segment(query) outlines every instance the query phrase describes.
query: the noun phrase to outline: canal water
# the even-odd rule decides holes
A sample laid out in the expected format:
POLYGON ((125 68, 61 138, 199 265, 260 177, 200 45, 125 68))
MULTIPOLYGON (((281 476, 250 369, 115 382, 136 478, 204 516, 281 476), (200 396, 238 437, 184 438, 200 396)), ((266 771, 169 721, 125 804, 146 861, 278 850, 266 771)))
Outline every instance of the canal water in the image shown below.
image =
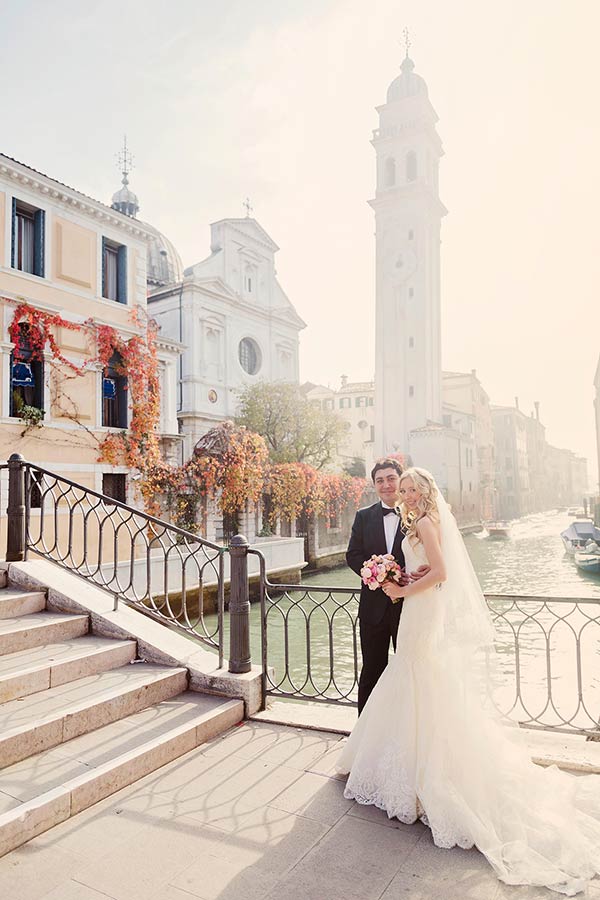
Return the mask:
MULTIPOLYGON (((600 624, 591 621, 577 639, 586 619, 571 605, 554 604, 551 608, 520 606, 495 602, 495 611, 503 613, 496 619, 497 641, 503 681, 498 697, 499 706, 508 711, 516 694, 515 661, 516 631, 519 645, 520 699, 513 713, 520 721, 543 714, 544 724, 564 724, 561 719, 575 717, 574 723, 590 728, 590 717, 580 706, 576 657, 581 654, 584 701, 595 722, 600 708, 600 669, 595 661, 600 658, 600 624), (552 671, 548 673, 546 651, 552 652, 552 671)), ((336 612, 330 638, 329 615, 349 599, 343 593, 328 597, 310 589, 318 586, 360 588, 359 578, 344 565, 336 569, 304 575, 301 582, 307 592, 304 597, 296 590, 291 593, 292 601, 283 596, 269 614, 268 660, 275 673, 275 682, 288 691, 292 685, 310 694, 322 692, 329 698, 348 696, 355 700, 354 670, 355 654, 360 667, 360 652, 356 645, 350 615, 343 610, 336 612)), ((484 592, 490 594, 600 600, 600 577, 582 574, 564 550, 560 534, 573 520, 564 513, 553 512, 528 516, 514 522, 508 539, 491 539, 485 531, 465 536, 465 543, 484 592)), ((253 662, 261 664, 261 629, 259 604, 251 605, 251 646, 253 662)), ((600 606, 585 606, 590 617, 600 615, 600 606)), ((356 601, 348 602, 348 611, 356 614, 356 601)))

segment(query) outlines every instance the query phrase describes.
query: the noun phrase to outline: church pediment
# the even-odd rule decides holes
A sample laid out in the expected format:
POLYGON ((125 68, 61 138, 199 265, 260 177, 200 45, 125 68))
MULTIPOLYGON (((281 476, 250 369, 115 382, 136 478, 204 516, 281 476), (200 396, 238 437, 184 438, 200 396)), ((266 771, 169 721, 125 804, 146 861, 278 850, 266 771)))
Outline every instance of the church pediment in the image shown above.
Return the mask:
POLYGON ((269 235, 259 224, 255 219, 248 217, 243 218, 225 219, 211 224, 211 228, 214 233, 224 230, 228 231, 234 236, 237 234, 239 238, 244 238, 250 242, 250 247, 252 242, 256 242, 272 252, 276 252, 279 248, 269 235))
POLYGON ((239 296, 220 278, 216 277, 202 277, 201 275, 194 273, 194 284, 211 293, 217 294, 228 299, 238 300, 239 296))

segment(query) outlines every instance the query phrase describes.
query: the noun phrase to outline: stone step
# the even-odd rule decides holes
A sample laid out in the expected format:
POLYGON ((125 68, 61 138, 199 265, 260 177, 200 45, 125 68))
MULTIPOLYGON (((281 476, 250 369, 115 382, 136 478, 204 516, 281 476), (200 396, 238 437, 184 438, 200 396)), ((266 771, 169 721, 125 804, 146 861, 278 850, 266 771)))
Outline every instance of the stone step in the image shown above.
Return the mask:
POLYGON ((0 856, 6 853, 37 835, 189 751, 241 721, 244 715, 243 702, 189 692, 185 692, 88 734, 77 737, 58 747, 12 765, 0 772, 0 856))
POLYGON ((51 688, 63 683, 123 666, 135 658, 137 642, 104 638, 91 635, 85 635, 60 642, 38 646, 0 656, 0 704, 11 700, 51 688))
POLYGON ((45 609, 46 605, 46 594, 42 591, 29 591, 10 587, 0 590, 0 619, 11 618, 38 612, 45 609))
POLYGON ((122 667, 82 678, 0 705, 0 769, 95 729, 180 693, 187 688, 187 669, 139 663, 122 667))
POLYGON ((21 616, 8 618, 0 620, 0 656, 46 644, 58 642, 74 638, 88 633, 89 619, 87 615, 66 614, 46 611, 21 616))

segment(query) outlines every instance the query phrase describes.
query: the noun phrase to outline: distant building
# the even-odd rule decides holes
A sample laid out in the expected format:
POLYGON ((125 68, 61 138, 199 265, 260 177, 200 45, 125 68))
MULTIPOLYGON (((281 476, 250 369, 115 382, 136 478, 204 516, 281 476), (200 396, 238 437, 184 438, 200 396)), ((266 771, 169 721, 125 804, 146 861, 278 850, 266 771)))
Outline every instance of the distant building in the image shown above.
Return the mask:
MULTIPOLYGON (((275 272, 274 256, 279 248, 255 219, 247 217, 221 220, 211 225, 211 253, 206 259, 180 272, 176 262, 167 268, 166 276, 178 275, 173 283, 159 277, 148 298, 149 310, 159 324, 162 334, 184 345, 177 397, 177 414, 185 443, 184 456, 189 457, 197 441, 211 428, 220 422, 235 417, 238 401, 238 389, 262 381, 298 382, 299 332, 305 325, 280 285, 275 272)), ((166 260, 171 255, 166 247, 166 260)))
POLYGON ((468 373, 444 372, 442 381, 443 411, 443 423, 451 428, 453 419, 452 410, 459 410, 472 418, 476 451, 477 490, 476 509, 476 518, 486 521, 494 518, 495 465, 494 452, 494 435, 489 398, 474 370, 468 373))
POLYGON ((532 512, 532 500, 529 476, 529 465, 527 439, 527 417, 517 407, 491 406, 491 413, 494 432, 496 476, 495 517, 502 519, 511 519, 520 517, 532 512))
POLYGON ((342 376, 340 389, 336 390, 325 386, 307 384, 303 385, 304 394, 310 402, 322 409, 335 411, 346 423, 347 431, 347 439, 338 446, 336 465, 341 468, 351 466, 358 460, 363 462, 367 474, 372 466, 375 423, 375 394, 373 382, 349 382, 347 376, 342 376))

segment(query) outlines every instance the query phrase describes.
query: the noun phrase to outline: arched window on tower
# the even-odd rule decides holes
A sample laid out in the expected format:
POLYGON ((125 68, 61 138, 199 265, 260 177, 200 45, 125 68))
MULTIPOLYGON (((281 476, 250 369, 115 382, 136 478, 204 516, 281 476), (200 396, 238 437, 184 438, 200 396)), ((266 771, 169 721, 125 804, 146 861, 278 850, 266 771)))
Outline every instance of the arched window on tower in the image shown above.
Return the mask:
POLYGON ((385 160, 384 175, 384 185, 386 188, 394 186, 396 182, 396 165, 395 160, 392 156, 385 160))
POLYGON ((406 180, 409 182, 416 181, 418 172, 417 165, 417 157, 415 151, 410 151, 406 157, 406 180))

